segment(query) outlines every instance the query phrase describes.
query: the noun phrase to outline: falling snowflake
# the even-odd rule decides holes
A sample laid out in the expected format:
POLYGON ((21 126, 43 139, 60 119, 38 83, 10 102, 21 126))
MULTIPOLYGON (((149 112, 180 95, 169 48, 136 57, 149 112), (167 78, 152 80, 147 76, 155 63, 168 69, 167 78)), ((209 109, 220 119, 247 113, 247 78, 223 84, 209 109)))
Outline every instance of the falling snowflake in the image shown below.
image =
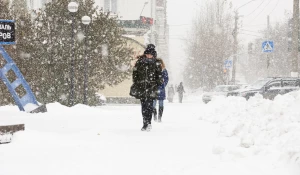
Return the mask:
POLYGON ((64 94, 63 93, 60 97, 61 100, 66 101, 67 100, 67 96, 64 94))
POLYGON ((116 69, 122 72, 125 72, 130 69, 130 66, 128 65, 123 64, 120 66, 118 65, 114 67, 118 68, 116 69))
POLYGON ((105 44, 103 44, 102 47, 102 55, 104 56, 108 56, 108 46, 105 44))
POLYGON ((77 40, 80 42, 82 42, 85 37, 85 36, 83 32, 79 32, 77 35, 77 40))

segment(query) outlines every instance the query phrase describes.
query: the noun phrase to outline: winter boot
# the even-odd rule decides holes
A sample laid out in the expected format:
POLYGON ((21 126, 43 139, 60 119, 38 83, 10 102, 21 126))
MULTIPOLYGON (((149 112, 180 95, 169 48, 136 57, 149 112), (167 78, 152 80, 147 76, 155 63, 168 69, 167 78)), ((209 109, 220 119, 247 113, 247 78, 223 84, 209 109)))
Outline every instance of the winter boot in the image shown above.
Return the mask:
POLYGON ((146 130, 147 131, 149 132, 152 128, 151 124, 148 124, 146 130))
POLYGON ((148 126, 147 122, 146 124, 145 122, 143 126, 141 129, 141 131, 146 131, 148 126))
POLYGON ((157 121, 157 112, 156 108, 153 108, 153 111, 154 121, 157 121))
POLYGON ((159 107, 159 113, 158 118, 158 122, 161 122, 161 120, 163 113, 164 107, 159 107))

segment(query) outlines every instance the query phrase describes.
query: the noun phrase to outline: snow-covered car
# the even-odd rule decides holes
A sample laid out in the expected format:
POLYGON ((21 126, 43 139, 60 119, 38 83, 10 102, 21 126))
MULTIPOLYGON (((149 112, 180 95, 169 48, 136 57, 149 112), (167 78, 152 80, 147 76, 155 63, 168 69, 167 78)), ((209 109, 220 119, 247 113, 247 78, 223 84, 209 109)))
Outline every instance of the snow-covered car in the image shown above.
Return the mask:
POLYGON ((248 87, 250 85, 246 84, 237 84, 239 87, 239 89, 244 89, 248 87))
POLYGON ((247 100, 251 97, 258 93, 262 95, 264 98, 272 100, 278 95, 280 94, 284 94, 288 93, 292 91, 299 90, 300 82, 300 78, 295 78, 287 77, 289 78, 284 78, 272 77, 274 78, 269 78, 261 79, 250 85, 246 87, 248 88, 233 91, 228 93, 228 96, 240 96, 246 98, 247 100))
POLYGON ((208 92, 203 94, 202 99, 204 103, 209 103, 207 102, 211 101, 214 96, 227 96, 230 91, 232 91, 236 90, 240 88, 240 86, 236 85, 220 85, 216 86, 213 90, 214 91, 208 92))

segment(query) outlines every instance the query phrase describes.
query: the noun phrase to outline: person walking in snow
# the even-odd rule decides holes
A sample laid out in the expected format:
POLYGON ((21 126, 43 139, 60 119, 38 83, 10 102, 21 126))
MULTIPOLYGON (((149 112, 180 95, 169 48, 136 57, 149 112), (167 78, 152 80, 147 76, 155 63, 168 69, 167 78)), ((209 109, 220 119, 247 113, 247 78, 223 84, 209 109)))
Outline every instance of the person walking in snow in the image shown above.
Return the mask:
POLYGON ((162 59, 158 59, 161 64, 162 70, 163 83, 158 89, 158 97, 156 101, 155 99, 153 105, 154 122, 155 121, 161 122, 162 114, 163 116, 164 105, 164 101, 166 98, 165 88, 167 85, 169 80, 168 73, 163 60, 162 59), (158 118, 157 116, 157 112, 156 108, 157 100, 158 100, 159 104, 158 113, 158 118))
POLYGON ((185 93, 184 86, 183 88, 183 84, 181 81, 179 85, 177 88, 177 90, 179 98, 179 102, 182 103, 183 97, 183 93, 185 93))
POLYGON ((156 59, 157 54, 155 50, 155 46, 153 44, 149 44, 144 52, 144 55, 140 56, 135 65, 133 69, 133 84, 130 90, 130 95, 133 96, 141 101, 142 114, 143 118, 143 124, 142 131, 150 131, 152 127, 151 124, 153 109, 153 102, 157 97, 158 87, 163 84, 162 71, 161 62, 156 59))
POLYGON ((168 100, 171 104, 173 102, 173 98, 175 94, 175 91, 173 86, 172 84, 169 88, 168 86, 168 100))

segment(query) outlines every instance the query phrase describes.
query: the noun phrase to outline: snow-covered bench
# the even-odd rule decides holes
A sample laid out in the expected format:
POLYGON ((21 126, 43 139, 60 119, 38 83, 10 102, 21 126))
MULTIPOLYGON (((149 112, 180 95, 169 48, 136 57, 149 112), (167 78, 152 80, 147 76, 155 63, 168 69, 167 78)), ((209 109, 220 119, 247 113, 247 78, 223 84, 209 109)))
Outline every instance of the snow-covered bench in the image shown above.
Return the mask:
POLYGON ((0 125, 0 144, 5 143, 10 143, 12 139, 13 134, 18 131, 22 131, 25 130, 25 125, 23 124, 19 124, 15 125, 0 125))

